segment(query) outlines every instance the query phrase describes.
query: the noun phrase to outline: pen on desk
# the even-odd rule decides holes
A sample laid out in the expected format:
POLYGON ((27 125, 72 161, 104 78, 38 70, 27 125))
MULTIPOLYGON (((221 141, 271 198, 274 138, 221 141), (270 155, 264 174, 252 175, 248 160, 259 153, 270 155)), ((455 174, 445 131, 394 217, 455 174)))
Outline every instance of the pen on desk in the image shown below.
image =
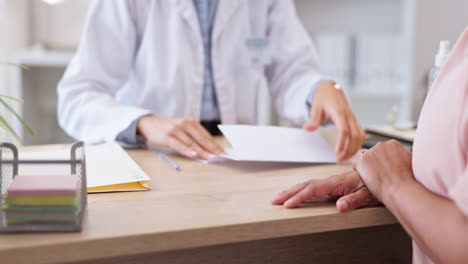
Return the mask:
POLYGON ((173 161, 168 157, 164 154, 160 152, 156 151, 153 152, 156 154, 173 167, 174 169, 179 170, 181 169, 180 165, 179 165, 173 161))

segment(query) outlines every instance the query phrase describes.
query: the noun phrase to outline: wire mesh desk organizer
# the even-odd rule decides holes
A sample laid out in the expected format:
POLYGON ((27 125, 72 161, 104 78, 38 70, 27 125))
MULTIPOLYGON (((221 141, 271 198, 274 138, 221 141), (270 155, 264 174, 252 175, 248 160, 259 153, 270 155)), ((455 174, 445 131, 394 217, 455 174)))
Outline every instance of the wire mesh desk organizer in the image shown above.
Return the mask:
POLYGON ((85 153, 83 143, 77 142, 71 146, 69 156, 64 154, 64 159, 36 159, 22 160, 15 145, 7 143, 0 144, 0 189, 1 193, 0 206, 0 233, 23 232, 76 232, 81 230, 83 216, 87 203, 87 195, 85 153))

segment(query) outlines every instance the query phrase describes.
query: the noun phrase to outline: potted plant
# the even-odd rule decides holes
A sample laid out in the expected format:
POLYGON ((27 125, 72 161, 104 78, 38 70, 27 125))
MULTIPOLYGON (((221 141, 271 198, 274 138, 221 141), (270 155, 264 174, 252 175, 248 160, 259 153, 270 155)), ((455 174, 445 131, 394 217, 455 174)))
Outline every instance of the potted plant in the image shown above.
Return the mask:
MULTIPOLYGON (((9 112, 14 115, 14 116, 22 125, 28 132, 29 134, 34 135, 35 131, 28 125, 14 109, 10 106, 9 102, 14 101, 12 102, 23 103, 23 100, 17 98, 2 94, 0 94, 0 107, 4 108, 9 112)), ((0 111, 0 128, 4 130, 11 135, 21 142, 23 141, 7 121, 3 111, 0 111)), ((27 68, 26 66, 13 63, 9 62, 0 62, 0 66, 4 65, 7 66, 19 67, 23 68, 27 68)))

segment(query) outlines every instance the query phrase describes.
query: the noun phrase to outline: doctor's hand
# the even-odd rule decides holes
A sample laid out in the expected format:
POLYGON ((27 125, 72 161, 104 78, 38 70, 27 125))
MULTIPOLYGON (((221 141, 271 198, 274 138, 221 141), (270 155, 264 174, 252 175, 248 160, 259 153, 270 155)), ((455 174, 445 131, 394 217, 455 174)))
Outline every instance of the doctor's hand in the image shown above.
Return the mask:
POLYGON ((351 171, 333 176, 321 180, 314 179, 294 185, 288 189, 278 193, 271 202, 276 205, 282 205, 287 208, 293 208, 297 207, 302 203, 312 198, 317 197, 335 196, 340 197, 335 204, 340 212, 345 212, 363 207, 379 205, 379 201, 375 198, 366 186, 356 171, 351 171))
POLYGON ((201 158, 207 160, 221 154, 225 151, 218 145, 214 139, 199 122, 190 119, 176 118, 166 118, 154 116, 143 116, 139 121, 137 127, 140 134, 144 136, 149 143, 156 146, 169 148, 189 158, 201 158))
POLYGON ((310 122, 303 125, 304 129, 311 131, 318 129, 320 125, 325 123, 331 120, 334 123, 338 130, 338 138, 335 152, 339 163, 340 162, 349 159, 360 149, 365 139, 365 134, 352 112, 343 92, 340 88, 336 88, 334 82, 328 81, 324 81, 319 84, 314 94, 310 114, 310 122))

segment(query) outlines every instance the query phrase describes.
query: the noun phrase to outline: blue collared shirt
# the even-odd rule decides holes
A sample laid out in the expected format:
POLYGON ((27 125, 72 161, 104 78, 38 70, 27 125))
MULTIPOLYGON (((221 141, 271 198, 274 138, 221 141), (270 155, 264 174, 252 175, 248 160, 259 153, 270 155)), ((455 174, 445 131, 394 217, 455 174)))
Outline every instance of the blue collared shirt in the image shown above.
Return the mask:
POLYGON ((214 84, 211 57, 211 47, 212 31, 217 8, 218 0, 193 0, 198 16, 204 51, 204 83, 201 116, 201 120, 208 121, 220 120, 219 108, 218 106, 214 84))

